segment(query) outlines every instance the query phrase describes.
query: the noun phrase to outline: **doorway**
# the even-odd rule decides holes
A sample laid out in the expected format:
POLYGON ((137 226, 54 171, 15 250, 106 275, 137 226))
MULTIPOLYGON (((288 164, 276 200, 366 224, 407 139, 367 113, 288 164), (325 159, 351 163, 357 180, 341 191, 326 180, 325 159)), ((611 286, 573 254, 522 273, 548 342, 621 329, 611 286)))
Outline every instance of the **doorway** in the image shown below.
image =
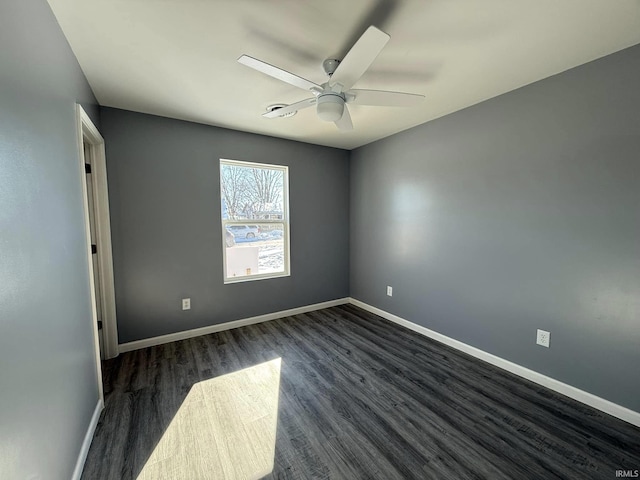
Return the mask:
POLYGON ((102 387, 101 360, 112 358, 118 355, 118 346, 112 252, 106 164, 104 139, 82 107, 78 104, 77 109, 79 153, 83 178, 82 187, 84 198, 84 204, 91 299, 92 303, 96 358, 100 388, 102 387))

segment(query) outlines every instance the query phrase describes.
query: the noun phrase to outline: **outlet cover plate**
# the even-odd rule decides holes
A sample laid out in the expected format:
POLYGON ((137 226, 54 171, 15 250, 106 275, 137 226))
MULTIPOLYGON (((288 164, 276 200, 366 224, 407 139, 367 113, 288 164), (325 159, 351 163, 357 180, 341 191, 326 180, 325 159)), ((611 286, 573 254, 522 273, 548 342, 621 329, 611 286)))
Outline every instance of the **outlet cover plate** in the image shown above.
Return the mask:
POLYGON ((393 293, 393 290, 391 286, 387 286, 387 295, 391 297, 393 293))
POLYGON ((550 344, 550 332, 538 329, 537 332, 537 336, 536 343, 539 345, 549 348, 550 344))
POLYGON ((183 298, 182 301, 182 310, 190 310, 191 307, 190 298, 183 298))

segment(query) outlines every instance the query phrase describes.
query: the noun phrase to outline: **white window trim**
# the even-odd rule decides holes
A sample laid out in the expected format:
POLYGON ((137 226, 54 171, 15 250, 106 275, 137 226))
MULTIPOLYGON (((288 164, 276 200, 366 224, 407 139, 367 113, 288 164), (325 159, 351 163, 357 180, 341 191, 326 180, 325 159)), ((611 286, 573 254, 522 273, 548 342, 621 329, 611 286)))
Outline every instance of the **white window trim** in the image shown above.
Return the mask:
MULTIPOLYGON (((264 168, 283 171, 283 219, 252 219, 230 220, 222 218, 222 191, 220 197, 221 230, 223 257, 223 276, 224 284, 230 284, 285 277, 291 276, 290 257, 289 192, 289 181, 288 166, 235 160, 220 158, 218 171, 220 174, 220 168, 222 164, 233 165, 249 168, 264 168), (229 225, 250 225, 252 224, 274 224, 283 225, 284 259, 284 272, 257 274, 248 276, 227 278, 226 237, 226 227, 229 225)), ((222 178, 218 181, 222 190, 222 178)))

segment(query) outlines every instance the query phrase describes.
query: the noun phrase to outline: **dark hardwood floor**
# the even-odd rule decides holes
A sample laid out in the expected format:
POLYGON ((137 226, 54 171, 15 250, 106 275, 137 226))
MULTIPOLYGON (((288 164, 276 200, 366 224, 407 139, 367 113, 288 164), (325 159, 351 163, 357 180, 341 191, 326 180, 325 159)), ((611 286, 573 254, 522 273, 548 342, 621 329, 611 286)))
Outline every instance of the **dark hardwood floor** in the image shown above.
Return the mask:
MULTIPOLYGON (((105 406, 90 450, 82 478, 87 479, 183 478, 243 478, 243 471, 195 469, 191 463, 214 461, 205 457, 220 454, 222 448, 234 448, 234 444, 207 428, 208 442, 217 442, 215 447, 195 443, 197 451, 190 447, 191 459, 185 468, 161 463, 177 449, 163 443, 163 436, 180 410, 198 413, 199 405, 209 405, 220 419, 207 421, 217 425, 229 415, 220 413, 217 396, 202 389, 192 403, 185 401, 197 385, 212 379, 234 379, 221 376, 279 359, 275 447, 269 455, 274 467, 264 478, 295 479, 319 478, 348 479, 614 479, 618 470, 640 469, 640 429, 482 362, 350 305, 346 305, 127 353, 104 363, 105 406), (155 474, 145 472, 152 456, 157 460, 155 474)), ((243 385, 231 396, 245 412, 258 405, 261 397, 244 400, 243 385)), ((260 437, 249 433, 250 452, 261 450, 260 437)), ((200 425, 206 420, 188 420, 180 413, 184 425, 200 425)), ((180 427, 188 436, 193 427, 180 427)), ((264 420, 257 413, 255 421, 264 420)))

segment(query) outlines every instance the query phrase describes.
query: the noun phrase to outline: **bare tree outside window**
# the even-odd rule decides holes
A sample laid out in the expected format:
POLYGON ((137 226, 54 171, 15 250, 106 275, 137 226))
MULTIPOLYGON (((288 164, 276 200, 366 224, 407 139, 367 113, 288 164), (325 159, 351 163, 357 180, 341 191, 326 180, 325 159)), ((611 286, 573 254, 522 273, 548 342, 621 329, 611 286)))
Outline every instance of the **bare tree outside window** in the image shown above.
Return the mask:
POLYGON ((251 219, 272 218, 268 215, 283 214, 283 205, 284 173, 282 169, 254 168, 232 164, 223 164, 221 166, 221 192, 227 211, 225 212, 229 219, 251 219))
POLYGON ((253 179, 250 190, 251 200, 258 212, 264 212, 282 210, 283 172, 279 170, 253 169, 251 171, 253 179))
POLYGON ((227 211, 222 213, 227 215, 229 219, 237 219, 242 207, 245 203, 247 198, 247 169, 243 167, 239 167, 234 165, 221 165, 221 188, 222 198, 226 207, 227 211))

